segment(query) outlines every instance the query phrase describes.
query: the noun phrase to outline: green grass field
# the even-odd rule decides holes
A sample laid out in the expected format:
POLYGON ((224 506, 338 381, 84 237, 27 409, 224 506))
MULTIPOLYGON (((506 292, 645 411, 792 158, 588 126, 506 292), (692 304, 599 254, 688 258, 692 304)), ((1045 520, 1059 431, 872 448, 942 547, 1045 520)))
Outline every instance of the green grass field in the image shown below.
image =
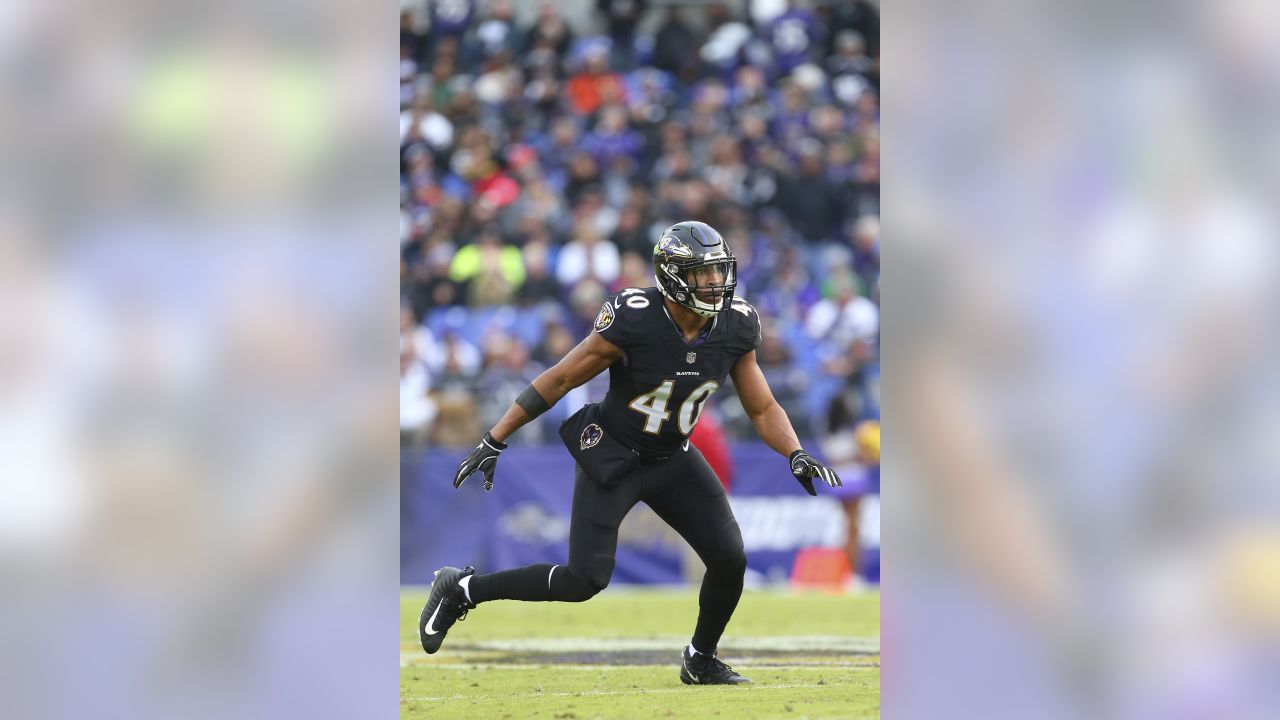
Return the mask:
POLYGON ((499 602, 484 604, 451 630, 441 651, 428 657, 417 641, 417 618, 427 595, 425 588, 405 588, 401 598, 401 718, 472 718, 490 720, 625 718, 872 718, 880 716, 879 593, 840 595, 770 591, 746 592, 720 645, 720 658, 754 681, 752 685, 733 687, 684 686, 678 678, 680 649, 688 642, 697 613, 697 590, 610 589, 585 604, 499 602))

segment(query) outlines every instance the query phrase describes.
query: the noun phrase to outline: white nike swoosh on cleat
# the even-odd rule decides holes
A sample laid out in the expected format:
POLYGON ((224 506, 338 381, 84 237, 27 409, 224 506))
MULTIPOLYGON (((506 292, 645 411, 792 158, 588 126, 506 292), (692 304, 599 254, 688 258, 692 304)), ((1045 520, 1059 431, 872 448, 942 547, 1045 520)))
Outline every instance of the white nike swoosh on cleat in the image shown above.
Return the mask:
POLYGON ((434 621, 440 609, 440 604, 437 604, 437 608, 433 612, 427 623, 425 631, 427 635, 433 635, 439 632, 434 629, 434 621))

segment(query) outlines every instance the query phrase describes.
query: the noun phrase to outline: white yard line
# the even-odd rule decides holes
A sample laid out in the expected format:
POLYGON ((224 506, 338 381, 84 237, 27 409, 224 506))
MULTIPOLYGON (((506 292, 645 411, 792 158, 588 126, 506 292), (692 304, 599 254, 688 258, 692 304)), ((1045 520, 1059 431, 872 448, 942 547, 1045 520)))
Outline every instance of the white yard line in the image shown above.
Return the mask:
MULTIPOLYGON (((649 638, 566 637, 546 638, 503 638, 484 640, 461 639, 453 648, 458 651, 492 650, 515 651, 571 652, 580 651, 614 651, 680 649, 687 643, 687 636, 662 636, 649 638)), ((726 638, 721 645, 724 652, 759 650, 786 651, 799 651, 814 650, 879 653, 880 649, 880 637, 863 637, 819 635, 806 636, 740 637, 726 638)))
MULTIPOLYGON (((416 696, 404 697, 403 701, 419 701, 426 702, 452 700, 509 700, 523 698, 552 697, 576 697, 667 694, 696 692, 692 686, 683 686, 676 688, 668 688, 607 691, 553 692, 539 692, 520 694, 487 695, 416 696)), ((808 683, 804 684, 768 685, 748 685, 738 686, 740 692, 769 689, 786 689, 828 687, 833 688, 846 688, 848 687, 837 683, 808 683)))
MULTIPOLYGON (((495 670, 517 670, 521 671, 538 670, 571 670, 590 671, 625 670, 634 672, 635 669, 661 667, 653 664, 578 664, 556 663, 527 664, 521 663, 496 663, 477 662, 473 663, 417 663, 412 666, 424 670, 474 670, 478 669, 495 670)), ((731 665, 763 670, 808 669, 850 669, 870 667, 879 662, 870 660, 854 662, 841 661, 790 663, 754 663, 748 658, 723 657, 731 665)), ((402 658, 401 667, 409 667, 402 658)))
MULTIPOLYGON (((648 638, 595 638, 573 637, 547 638, 508 638, 459 642, 448 649, 457 654, 479 651, 521 652, 611 652, 657 650, 671 650, 674 656, 688 639, 683 636, 648 638)), ((752 651, 836 651, 864 655, 880 654, 880 638, 874 637, 827 636, 809 636, 773 637, 739 637, 725 640, 721 647, 724 658, 732 658, 736 653, 752 651)), ((428 656, 421 650, 402 650, 400 654, 401 667, 417 664, 428 656)), ((564 667, 571 667, 577 664, 546 663, 564 667)), ((514 666, 499 663, 503 668, 514 666)))

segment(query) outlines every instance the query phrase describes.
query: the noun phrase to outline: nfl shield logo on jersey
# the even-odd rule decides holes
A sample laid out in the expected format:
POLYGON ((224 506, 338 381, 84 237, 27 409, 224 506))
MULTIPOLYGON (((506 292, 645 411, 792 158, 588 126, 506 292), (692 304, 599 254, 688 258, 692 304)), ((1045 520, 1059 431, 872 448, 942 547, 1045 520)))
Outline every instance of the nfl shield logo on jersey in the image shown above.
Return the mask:
POLYGON ((587 426, 583 431, 580 438, 580 449, 584 450, 597 445, 600 441, 603 434, 601 429, 597 424, 593 423, 587 426))
POLYGON ((688 352, 686 356, 686 361, 689 365, 696 361, 696 353, 692 352, 688 352))

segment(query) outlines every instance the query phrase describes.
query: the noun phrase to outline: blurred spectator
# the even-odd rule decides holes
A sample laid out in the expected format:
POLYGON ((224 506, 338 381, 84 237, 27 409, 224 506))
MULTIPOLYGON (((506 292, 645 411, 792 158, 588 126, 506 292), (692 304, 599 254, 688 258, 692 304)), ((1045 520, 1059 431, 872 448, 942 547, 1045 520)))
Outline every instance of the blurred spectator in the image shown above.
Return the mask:
POLYGON ((794 384, 785 377, 794 367, 794 356, 790 345, 784 338, 781 331, 775 328, 771 329, 766 328, 762 333, 762 341, 757 351, 757 362, 769 381, 770 386, 775 389, 788 387, 794 384))
POLYGON ((430 94, 423 94, 414 101, 411 108, 401 113, 401 143, 406 146, 412 141, 419 140, 426 143, 427 147, 434 152, 446 150, 453 144, 454 131, 452 123, 443 115, 435 111, 430 94))
POLYGON ((406 344, 402 341, 400 356, 400 421, 401 443, 405 445, 419 445, 425 442, 437 413, 436 403, 428 394, 430 388, 427 370, 416 354, 412 344, 406 344))
POLYGON ((816 59, 826 40, 824 31, 813 12, 807 7, 807 3, 799 0, 789 0, 787 11, 769 21, 765 35, 769 42, 775 67, 779 75, 786 75, 798 66, 816 59))
POLYGON ((544 367, 550 367, 557 363, 576 345, 578 341, 565 326, 557 322, 549 320, 545 325, 541 342, 534 350, 532 356, 535 362, 544 367))
POLYGON ((412 63, 415 69, 420 67, 427 62, 427 42, 425 37, 417 30, 412 12, 402 10, 400 16, 400 44, 402 61, 407 60, 412 63))
POLYGON ((700 45, 697 35, 682 18, 681 11, 678 7, 668 7, 664 20, 654 36, 653 65, 657 68, 676 76, 684 78, 695 72, 698 60, 697 49, 700 45))
POLYGON ((545 235, 528 241, 522 251, 526 275, 525 280, 518 292, 519 303, 526 307, 549 302, 556 302, 560 296, 560 286, 552 275, 550 264, 550 247, 545 235))
MULTIPOLYGON (((842 478, 843 487, 833 489, 832 494, 840 500, 845 514, 847 531, 844 545, 856 585, 863 573, 861 534, 864 528, 863 513, 869 509, 878 517, 878 504, 868 508, 869 503, 877 503, 880 495, 880 423, 874 420, 868 420, 828 437, 823 444, 824 452, 842 478)), ((878 568, 875 573, 874 581, 878 581, 878 568)))
MULTIPOLYGON (((799 406, 802 396, 808 385, 808 376, 798 365, 797 350, 804 350, 800 346, 794 349, 784 336, 780 327, 774 327, 767 324, 762 334, 762 342, 757 351, 757 362, 770 386, 775 398, 783 407, 794 408, 799 406)), ((803 436, 809 434, 807 418, 799 413, 792 413, 792 421, 798 433, 803 436)))
POLYGON ((827 51, 832 54, 839 54, 839 35, 848 33, 856 35, 864 45, 866 54, 872 57, 879 57, 879 26, 880 22, 878 6, 867 0, 842 0, 830 4, 830 13, 831 45, 827 51))
POLYGON ((610 291, 617 292, 626 288, 638 288, 653 286, 653 265, 648 254, 642 255, 628 250, 621 256, 620 275, 612 286, 610 291))
POLYGON ((564 196, 570 205, 576 205, 583 194, 589 189, 599 189, 601 182, 601 177, 598 163, 591 154, 583 150, 579 150, 571 156, 567 170, 567 179, 564 185, 564 196))
MULTIPOLYGON (((844 112, 835 106, 828 104, 815 106, 809 113, 809 129, 811 136, 818 140, 828 149, 834 146, 842 146, 848 137, 849 133, 844 112)), ((826 163, 830 165, 829 155, 826 163)))
POLYGON ((710 161, 703 170, 703 176, 716 191, 719 199, 728 200, 737 204, 747 204, 750 200, 746 184, 748 172, 742 157, 739 144, 732 137, 721 135, 713 141, 710 153, 710 161))
POLYGON ((484 156, 482 160, 475 168, 473 189, 479 201, 479 207, 497 209, 501 209, 513 203, 520 193, 520 189, 517 183, 496 164, 491 156, 484 156))
POLYGON ((769 131, 771 140, 780 148, 790 152, 796 152, 800 141, 808 138, 808 114, 812 105, 811 99, 804 88, 792 78, 787 78, 778 83, 778 93, 771 101, 772 114, 769 131))
MULTIPOLYGON (((591 185, 584 188, 574 208, 571 221, 575 227, 586 226, 595 234, 600 237, 608 237, 616 228, 618 220, 618 213, 606 203, 600 187, 596 185, 591 185)), ((605 243, 613 247, 616 252, 616 247, 609 243, 605 243)))
POLYGON ((799 174, 782 188, 778 198, 778 203, 790 222, 805 240, 815 243, 830 239, 838 223, 840 212, 837 188, 825 175, 823 146, 816 139, 808 138, 800 143, 799 174))
POLYGON ((765 27, 788 9, 788 0, 748 0, 749 14, 752 21, 758 27, 765 27))
POLYGON ((543 51, 551 51, 555 55, 557 65, 564 58, 573 40, 573 33, 560 15, 557 6, 550 2, 544 2, 539 8, 537 19, 526 35, 525 50, 534 52, 543 51))
POLYGON ((436 39, 447 38, 455 42, 465 33, 475 13, 476 0, 430 0, 431 34, 436 39))
MULTIPOLYGON (((546 234, 548 228, 558 228, 565 225, 567 218, 565 207, 561 196, 550 188, 547 182, 541 179, 528 181, 520 196, 509 209, 508 215, 513 222, 532 223, 538 227, 541 234, 546 234)), ((522 232, 526 237, 526 242, 533 233, 522 232)))
POLYGON ((669 152, 665 152, 655 164, 652 173, 653 179, 660 183, 669 181, 673 183, 683 183, 693 179, 693 160, 682 144, 680 147, 669 152))
MULTIPOLYGON (((530 362, 528 349, 522 341, 504 332, 496 331, 488 334, 484 346, 484 368, 477 383, 487 391, 479 397, 478 421, 481 425, 490 426, 496 423, 510 406, 512 398, 519 394, 542 370, 530 362)), ((537 444, 546 440, 540 431, 541 423, 535 423, 526 427, 517 442, 521 444, 537 444)))
POLYGON ((643 211, 633 204, 629 204, 620 212, 617 225, 611 238, 611 242, 623 252, 637 253, 647 258, 652 251, 655 240, 651 236, 644 222, 643 211))
POLYGON ((779 250, 778 259, 770 283, 760 292, 755 293, 756 301, 764 310, 789 327, 802 321, 810 306, 818 301, 820 294, 808 271, 800 260, 800 254, 794 244, 776 244, 779 250))
POLYGON ((417 315, 410 306, 405 305, 401 308, 400 331, 400 339, 402 351, 407 348, 412 352, 415 361, 419 361, 435 350, 435 343, 430 330, 420 324, 417 315))
POLYGON ((607 167, 619 159, 629 160, 633 164, 638 162, 645 143, 643 136, 630 128, 627 114, 623 105, 611 104, 601 109, 599 122, 594 130, 583 141, 583 148, 591 154, 600 166, 607 167))
POLYGON ((629 71, 634 66, 635 31, 649 4, 648 0, 597 0, 596 7, 604 17, 612 48, 611 59, 614 66, 629 71))
POLYGON ((582 338, 591 330, 594 320, 606 297, 606 287, 594 278, 589 277, 580 281, 570 290, 568 298, 570 311, 571 333, 575 338, 582 338))
MULTIPOLYGON (((748 299, 753 296, 753 289, 758 287, 767 282, 767 278, 762 274, 772 270, 762 262, 745 229, 736 227, 730 229, 722 230, 722 234, 734 251, 738 262, 737 271, 738 284, 735 294, 748 299)), ((769 260, 766 255, 765 262, 769 260)))
POLYGON ((618 277, 620 270, 620 259, 616 245, 602 240, 595 227, 588 223, 584 223, 577 226, 574 240, 568 243, 561 249, 556 274, 557 279, 561 285, 568 287, 574 286, 587 277, 593 279, 607 287, 618 277))
POLYGON ((805 328, 809 337, 816 341, 832 342, 844 346, 857 342, 872 342, 879 331, 879 310, 873 302, 860 294, 856 277, 846 268, 836 268, 827 282, 828 291, 826 297, 816 303, 811 310, 805 328))
POLYGON ((513 53, 519 49, 518 44, 519 35, 515 26, 513 6, 511 0, 493 0, 484 19, 475 26, 473 35, 467 39, 468 55, 475 57, 478 62, 482 62, 504 53, 513 53))
POLYGON ((438 381, 440 388, 451 390, 468 389, 472 379, 478 376, 481 366, 481 355, 476 347, 458 335, 456 330, 448 329, 443 334, 441 341, 423 356, 427 368, 438 381))
POLYGON ((709 33, 699 52, 699 57, 705 64, 706 70, 714 74, 721 75, 728 75, 745 55, 754 48, 754 54, 760 61, 764 59, 759 43, 753 41, 753 34, 749 25, 734 20, 723 5, 714 5, 709 10, 709 33))
POLYGON ((877 215, 866 215, 859 218, 854 224, 852 243, 854 254, 853 268, 866 288, 873 288, 878 285, 880 266, 880 223, 877 215))
POLYGON ((625 99, 625 88, 622 77, 609 69, 607 43, 598 41, 590 44, 583 50, 583 67, 570 77, 565 89, 567 102, 570 109, 578 115, 592 115, 604 104, 620 102, 625 99))
POLYGON ((411 52, 408 47, 402 44, 400 52, 400 105, 402 109, 409 105, 413 100, 417 91, 418 64, 412 57, 411 52))
POLYGON ((433 234, 428 239, 423 251, 423 257, 413 268, 410 276, 412 280, 411 287, 406 294, 416 314, 420 317, 425 316, 428 310, 434 307, 446 307, 463 302, 459 286, 450 278, 449 274, 455 251, 454 245, 446 240, 439 234, 433 234))
POLYGON ((508 304, 512 302, 519 287, 523 284, 525 277, 525 265, 519 249, 510 245, 504 245, 496 228, 486 227, 478 235, 475 242, 460 249, 455 256, 450 269, 450 280, 466 285, 466 296, 471 306, 482 306, 508 304))
POLYGON ((550 185, 557 189, 563 189, 567 180, 569 162, 574 153, 579 147, 579 130, 577 121, 569 116, 558 116, 550 122, 548 132, 536 134, 530 142, 538 153, 547 179, 550 185))
POLYGON ((609 210, 611 221, 607 227, 601 226, 601 231, 611 235, 615 228, 618 214, 616 209, 625 206, 631 195, 637 173, 637 161, 631 156, 620 155, 616 157, 606 166, 601 185, 601 199, 609 210))
POLYGON ((853 31, 847 30, 835 35, 835 52, 827 61, 825 66, 830 78, 832 94, 835 99, 847 106, 853 105, 864 93, 873 89, 872 78, 874 71, 874 63, 865 53, 865 42, 863 36, 853 31))
POLYGON ((862 212, 879 214, 880 158, 880 143, 878 133, 867 133, 860 136, 859 156, 854 169, 854 181, 857 192, 857 209, 862 212))

